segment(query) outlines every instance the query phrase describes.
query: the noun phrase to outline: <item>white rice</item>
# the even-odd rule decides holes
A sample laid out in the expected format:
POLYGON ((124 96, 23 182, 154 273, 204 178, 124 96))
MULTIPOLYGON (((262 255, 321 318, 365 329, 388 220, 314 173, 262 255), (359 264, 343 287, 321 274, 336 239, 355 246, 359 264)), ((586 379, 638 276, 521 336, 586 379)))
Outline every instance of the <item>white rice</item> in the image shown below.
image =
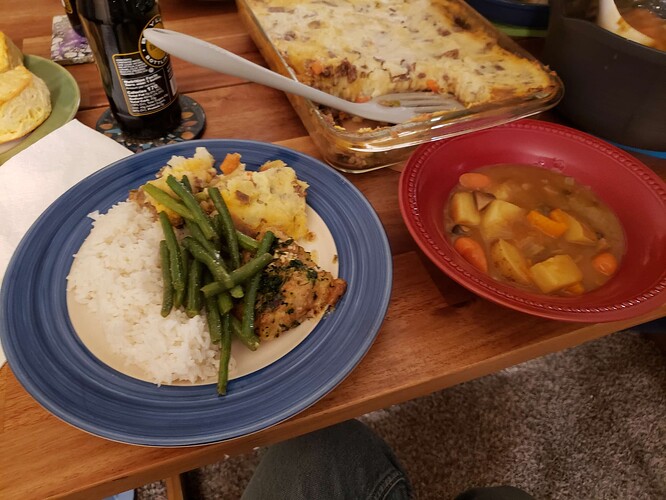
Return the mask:
POLYGON ((169 384, 175 381, 201 382, 216 377, 219 351, 210 341, 205 315, 190 318, 181 310, 173 310, 167 318, 161 317, 162 283, 158 244, 163 238, 162 229, 149 210, 129 201, 124 201, 111 208, 106 214, 92 213, 93 229, 76 255, 76 260, 68 278, 68 288, 77 302, 84 304, 94 314, 112 352, 122 355, 128 364, 135 364, 145 373, 148 379, 158 384, 169 384))

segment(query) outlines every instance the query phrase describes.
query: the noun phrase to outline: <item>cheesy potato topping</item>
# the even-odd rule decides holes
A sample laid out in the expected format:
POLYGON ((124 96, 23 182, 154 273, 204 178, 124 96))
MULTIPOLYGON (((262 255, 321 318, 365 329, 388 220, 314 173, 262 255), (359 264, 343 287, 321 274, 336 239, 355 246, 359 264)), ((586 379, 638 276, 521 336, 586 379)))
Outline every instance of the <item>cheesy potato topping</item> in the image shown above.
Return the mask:
POLYGON ((238 226, 248 234, 253 234, 269 229, 284 233, 297 240, 308 236, 306 213, 306 192, 308 184, 298 179, 294 170, 280 161, 273 161, 256 171, 247 171, 243 163, 230 174, 217 177, 211 184, 220 190, 222 196, 238 226))
POLYGON ((500 46, 494 33, 486 28, 463 2, 454 0, 245 0, 268 37, 301 82, 350 101, 361 101, 392 92, 432 90, 451 93, 463 104, 469 107, 514 97, 530 96, 537 92, 551 88, 554 84, 552 77, 539 63, 514 54, 500 46))
MULTIPOLYGON (((298 179, 295 170, 280 160, 268 161, 256 171, 247 171, 239 153, 229 153, 226 158, 235 160, 233 169, 224 174, 224 160, 219 173, 215 165, 215 159, 205 147, 197 147, 192 157, 173 156, 158 173, 155 179, 147 182, 175 199, 179 199, 167 184, 167 177, 172 176, 179 180, 187 176, 193 192, 197 196, 204 211, 209 213, 215 210, 206 193, 208 187, 217 187, 232 216, 236 228, 248 235, 255 236, 267 230, 286 235, 295 239, 307 238, 311 236, 307 228, 306 197, 307 183, 298 179)), ((173 225, 181 225, 182 221, 181 217, 147 193, 142 187, 130 193, 130 198, 140 204, 151 206, 158 212, 165 211, 173 225)))

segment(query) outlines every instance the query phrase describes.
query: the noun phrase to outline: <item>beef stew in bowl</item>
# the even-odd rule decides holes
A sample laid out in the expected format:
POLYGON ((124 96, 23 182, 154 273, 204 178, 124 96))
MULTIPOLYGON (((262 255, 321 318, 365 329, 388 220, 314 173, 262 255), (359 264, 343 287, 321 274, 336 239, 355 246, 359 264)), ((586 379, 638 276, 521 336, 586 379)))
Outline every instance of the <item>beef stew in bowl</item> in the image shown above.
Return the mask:
MULTIPOLYGON (((538 120, 525 119, 520 121, 420 146, 410 158, 401 175, 399 193, 400 210, 407 228, 425 257, 446 275, 482 298, 522 312, 553 319, 584 322, 598 322, 636 319, 661 308, 666 304, 666 225, 662 222, 666 208, 666 184, 655 172, 626 152, 593 136, 565 126, 538 120), (548 294, 516 282, 498 280, 469 262, 454 246, 454 226, 446 222, 447 205, 463 174, 473 174, 492 165, 526 165, 570 178, 582 187, 588 186, 601 203, 605 204, 617 218, 622 228, 624 243, 615 250, 616 270, 604 284, 577 294, 575 288, 567 295, 556 284, 548 294)), ((518 208, 526 217, 533 209, 557 227, 557 208, 578 217, 596 233, 594 220, 584 217, 569 205, 518 208)), ((504 259, 511 248, 504 243, 495 252, 504 259)), ((567 258, 557 257, 554 269, 567 265, 567 258)), ((608 232, 611 223, 599 224, 598 232, 608 232)), ((511 180, 523 184, 521 177, 511 180)), ((458 233, 470 228, 455 228, 458 233)), ((503 193, 495 191, 495 199, 503 193)))
POLYGON ((533 292, 566 296, 580 295, 603 285, 616 273, 625 250, 624 231, 616 215, 590 188, 561 173, 529 165, 504 164, 484 167, 460 175, 457 186, 452 191, 444 213, 446 230, 454 248, 475 267, 498 281, 520 287, 533 292))

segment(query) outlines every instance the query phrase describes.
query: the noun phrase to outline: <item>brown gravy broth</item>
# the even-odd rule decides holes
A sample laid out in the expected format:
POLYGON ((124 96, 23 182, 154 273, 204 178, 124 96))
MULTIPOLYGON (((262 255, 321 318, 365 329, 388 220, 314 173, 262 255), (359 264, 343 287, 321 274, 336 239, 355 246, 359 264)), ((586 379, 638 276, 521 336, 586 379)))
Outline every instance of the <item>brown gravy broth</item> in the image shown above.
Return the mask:
POLYGON ((538 293, 551 295, 576 296, 600 287, 615 274, 625 250, 624 232, 618 219, 590 188, 560 173, 543 168, 525 165, 496 165, 480 168, 470 175, 463 174, 450 196, 445 209, 445 228, 454 246, 467 261, 496 280, 538 293))
POLYGON ((645 8, 635 7, 629 7, 624 9, 620 9, 621 16, 625 22, 638 31, 649 37, 653 40, 652 47, 662 51, 666 51, 666 19, 660 17, 653 12, 645 8))

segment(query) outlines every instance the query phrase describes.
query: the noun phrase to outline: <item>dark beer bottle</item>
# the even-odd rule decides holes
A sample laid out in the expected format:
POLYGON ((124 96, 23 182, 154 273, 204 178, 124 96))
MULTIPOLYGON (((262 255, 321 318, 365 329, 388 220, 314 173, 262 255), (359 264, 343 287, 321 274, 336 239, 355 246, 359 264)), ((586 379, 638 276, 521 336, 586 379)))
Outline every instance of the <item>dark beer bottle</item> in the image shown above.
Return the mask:
POLYGON ((134 138, 147 139, 161 137, 179 125, 181 113, 177 90, 169 55, 146 40, 142 32, 148 28, 163 27, 158 3, 154 0, 77 0, 78 11, 88 40, 94 55, 111 111, 123 132, 134 138))
POLYGON ((81 36, 85 36, 80 18, 78 14, 77 8, 75 0, 61 0, 64 9, 70 23, 75 32, 81 36))

